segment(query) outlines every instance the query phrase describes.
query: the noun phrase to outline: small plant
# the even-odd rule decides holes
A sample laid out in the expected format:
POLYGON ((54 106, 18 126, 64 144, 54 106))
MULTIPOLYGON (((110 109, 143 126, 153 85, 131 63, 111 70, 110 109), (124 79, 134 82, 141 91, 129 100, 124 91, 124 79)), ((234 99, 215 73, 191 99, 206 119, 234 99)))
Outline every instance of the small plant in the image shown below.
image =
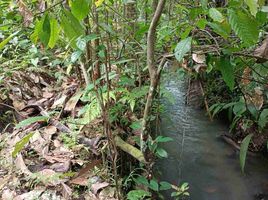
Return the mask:
POLYGON ((162 148, 158 145, 161 143, 165 143, 168 142, 173 141, 173 139, 169 137, 159 136, 154 140, 149 140, 148 142, 148 146, 151 152, 152 152, 159 158, 167 158, 168 156, 167 152, 162 148))
POLYGON ((184 197, 185 196, 190 196, 189 191, 188 193, 189 187, 188 183, 183 183, 180 187, 174 186, 171 187, 175 190, 176 190, 174 193, 173 191, 171 195, 173 198, 174 196, 176 200, 178 200, 184 197))

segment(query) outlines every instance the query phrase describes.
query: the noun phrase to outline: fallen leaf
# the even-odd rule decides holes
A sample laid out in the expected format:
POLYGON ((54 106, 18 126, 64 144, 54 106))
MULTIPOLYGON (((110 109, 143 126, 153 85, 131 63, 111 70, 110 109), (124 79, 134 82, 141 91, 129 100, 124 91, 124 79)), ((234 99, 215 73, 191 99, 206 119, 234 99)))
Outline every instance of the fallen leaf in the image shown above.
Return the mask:
POLYGON ((105 182, 99 183, 98 182, 91 185, 91 191, 94 192, 92 193, 96 195, 100 189, 102 189, 110 185, 108 184, 110 183, 105 182))
POLYGON ((206 58, 205 54, 198 54, 194 53, 192 54, 192 58, 196 63, 200 64, 204 64, 206 62, 206 58))

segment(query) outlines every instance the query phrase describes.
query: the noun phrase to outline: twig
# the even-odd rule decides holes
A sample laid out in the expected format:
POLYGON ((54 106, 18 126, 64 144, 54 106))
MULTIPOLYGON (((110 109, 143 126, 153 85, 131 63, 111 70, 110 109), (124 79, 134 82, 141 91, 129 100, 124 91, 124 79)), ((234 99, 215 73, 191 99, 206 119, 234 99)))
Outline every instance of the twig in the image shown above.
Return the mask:
POLYGON ((41 12, 35 14, 34 17, 35 17, 44 13, 48 11, 49 10, 50 10, 59 5, 63 3, 64 2, 66 1, 64 0, 59 1, 61 2, 56 3, 50 7, 41 12))

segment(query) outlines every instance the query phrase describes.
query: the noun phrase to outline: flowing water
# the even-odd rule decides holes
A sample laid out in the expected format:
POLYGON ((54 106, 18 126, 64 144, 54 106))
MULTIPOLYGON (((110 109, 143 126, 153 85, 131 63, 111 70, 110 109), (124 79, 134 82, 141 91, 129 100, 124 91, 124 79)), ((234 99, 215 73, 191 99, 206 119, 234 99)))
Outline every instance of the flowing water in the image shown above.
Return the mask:
MULTIPOLYGON (((175 103, 163 102, 165 106, 165 110, 161 118, 160 131, 162 135, 171 137, 175 140, 162 145, 167 151, 170 156, 166 159, 161 159, 156 165, 162 181, 166 181, 177 185, 187 181, 190 187, 190 199, 195 200, 243 200, 268 199, 266 195, 268 192, 268 161, 261 157, 247 157, 245 170, 245 174, 241 173, 239 162, 239 153, 234 150, 234 148, 224 142, 219 136, 224 133, 228 133, 228 126, 218 121, 210 122, 204 111, 195 109, 185 105, 186 84, 182 81, 172 77, 172 80, 166 81, 164 86, 174 97, 175 103)), ((170 191, 164 193, 165 199, 172 199, 170 196, 170 191)))

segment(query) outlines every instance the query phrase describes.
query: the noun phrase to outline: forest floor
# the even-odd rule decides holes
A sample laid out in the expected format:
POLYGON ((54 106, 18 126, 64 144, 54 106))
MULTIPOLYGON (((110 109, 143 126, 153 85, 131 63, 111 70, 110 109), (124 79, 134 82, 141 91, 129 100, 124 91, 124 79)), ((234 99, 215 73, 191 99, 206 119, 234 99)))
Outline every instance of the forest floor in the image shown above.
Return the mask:
POLYGON ((105 161, 103 162, 107 144, 107 139, 103 138, 102 121, 97 118, 87 125, 83 124, 83 119, 77 120, 77 116, 81 115, 83 104, 80 99, 82 93, 80 87, 80 83, 77 78, 71 77, 62 77, 58 81, 47 73, 41 72, 26 72, 17 71, 5 79, 2 86, 7 92, 2 94, 1 99, 5 99, 0 104, 1 113, 0 156, 0 199, 5 200, 16 200, 51 199, 55 200, 68 199, 86 200, 103 199, 114 200, 115 189, 109 175, 108 167, 103 167, 105 161))

